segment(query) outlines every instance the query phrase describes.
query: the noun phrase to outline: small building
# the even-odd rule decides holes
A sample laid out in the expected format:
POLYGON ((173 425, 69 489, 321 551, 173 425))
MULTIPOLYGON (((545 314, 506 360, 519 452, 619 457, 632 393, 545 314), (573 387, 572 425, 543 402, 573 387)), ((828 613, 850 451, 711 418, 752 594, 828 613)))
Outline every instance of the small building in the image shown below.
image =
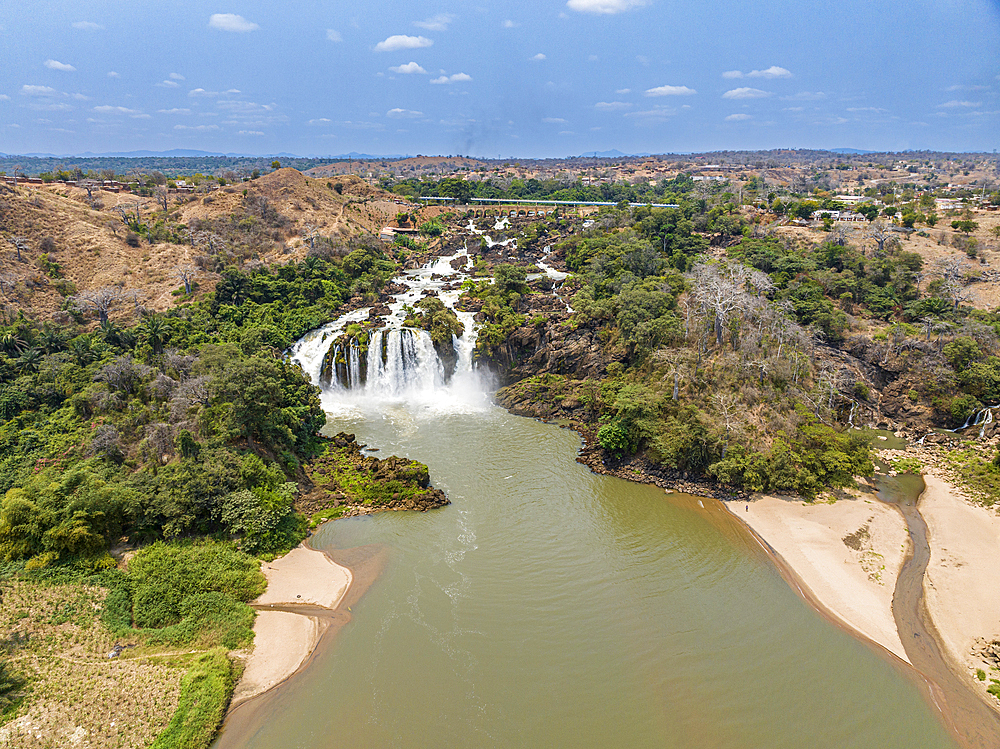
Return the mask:
POLYGON ((389 243, 393 242, 396 235, 396 230, 391 227, 383 227, 380 233, 379 238, 381 241, 389 243))

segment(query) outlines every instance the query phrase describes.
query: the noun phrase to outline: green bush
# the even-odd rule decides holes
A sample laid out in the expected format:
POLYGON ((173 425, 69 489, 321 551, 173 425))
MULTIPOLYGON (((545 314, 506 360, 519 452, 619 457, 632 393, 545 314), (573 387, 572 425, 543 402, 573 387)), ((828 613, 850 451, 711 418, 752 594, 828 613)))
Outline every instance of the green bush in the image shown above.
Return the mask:
POLYGON ((225 714, 234 686, 235 679, 232 666, 224 649, 218 648, 196 658, 193 664, 181 679, 179 704, 167 727, 160 733, 152 744, 151 749, 204 749, 209 746, 225 714))

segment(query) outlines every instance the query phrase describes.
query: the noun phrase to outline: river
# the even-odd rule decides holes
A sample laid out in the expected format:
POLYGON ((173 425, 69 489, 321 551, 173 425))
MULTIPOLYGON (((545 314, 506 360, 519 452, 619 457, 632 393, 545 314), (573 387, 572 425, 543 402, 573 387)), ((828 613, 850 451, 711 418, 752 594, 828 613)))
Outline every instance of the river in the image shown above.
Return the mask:
POLYGON ((349 562, 353 549, 382 550, 383 568, 361 599, 353 602, 349 621, 326 639, 307 668, 244 712, 238 739, 228 728, 219 744, 253 749, 399 747, 683 747, 687 749, 955 747, 913 681, 900 669, 815 613, 790 590, 754 542, 718 504, 594 474, 574 460, 580 442, 574 433, 487 406, 430 411, 399 406, 333 416, 327 429, 353 431, 379 455, 400 454, 428 463, 434 484, 449 493, 451 506, 424 514, 389 513, 328 523, 312 538, 313 545, 349 562))
MULTIPOLYGON (((897 749, 956 749, 954 743, 918 687, 914 674, 825 620, 791 591, 755 539, 718 503, 593 473, 575 460, 580 438, 571 431, 507 413, 490 402, 491 385, 471 363, 477 329, 471 313, 457 313, 466 333, 454 340, 455 373, 448 376, 425 331, 400 330, 407 306, 431 293, 453 308, 471 263, 466 249, 397 278, 402 285, 365 353, 360 339, 337 338, 347 325, 368 318, 368 309, 357 310, 299 341, 290 354, 323 389, 329 433, 353 432, 382 458, 394 453, 427 463, 434 485, 446 491, 453 504, 424 514, 393 512, 330 522, 310 542, 353 570, 356 585, 307 666, 274 691, 239 707, 228 720, 215 749, 426 749, 432 747, 622 747, 697 749, 897 749)), ((543 257, 538 269, 560 282, 543 257)), ((484 234, 469 223, 470 240, 484 234)))

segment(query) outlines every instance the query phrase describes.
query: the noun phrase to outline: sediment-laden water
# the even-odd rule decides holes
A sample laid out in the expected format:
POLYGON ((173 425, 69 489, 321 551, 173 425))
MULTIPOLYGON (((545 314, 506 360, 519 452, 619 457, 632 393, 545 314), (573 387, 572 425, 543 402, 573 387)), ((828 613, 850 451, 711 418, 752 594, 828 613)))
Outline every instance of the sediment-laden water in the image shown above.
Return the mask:
MULTIPOLYGON (((674 747, 688 749, 955 748, 911 674, 816 614, 790 590, 757 544, 719 504, 591 473, 574 459, 580 442, 574 433, 507 413, 488 402, 489 386, 470 363, 476 332, 471 315, 462 313, 465 334, 455 339, 456 366, 453 375, 403 346, 386 346, 381 365, 370 357, 366 371, 396 372, 401 380, 367 376, 326 384, 323 401, 331 416, 328 431, 351 431, 381 455, 398 454, 428 463, 434 484, 449 494, 451 506, 423 514, 392 512, 328 523, 311 540, 364 579, 348 598, 347 622, 324 640, 308 666, 276 690, 239 708, 215 746, 221 749, 500 747, 674 747)), ((402 278, 407 286, 385 318, 385 337, 402 326, 402 306, 430 291, 451 307, 459 294, 443 289, 454 257, 402 278)), ((365 309, 303 339, 291 354, 318 383, 322 380, 322 361, 346 325, 368 316, 365 309)))
POLYGON ((352 431, 371 446, 428 462, 435 485, 447 490, 453 505, 426 514, 392 513, 329 523, 311 540, 315 546, 332 551, 377 545, 387 550, 384 570, 350 612, 351 619, 321 650, 308 668, 259 704, 236 745, 253 749, 358 747, 683 747, 687 749, 938 747, 954 746, 913 682, 869 648, 821 618, 792 593, 763 555, 722 509, 691 497, 672 497, 655 488, 595 475, 573 460, 579 441, 575 434, 495 409, 417 417, 403 408, 387 408, 379 415, 339 419, 330 427, 352 431))

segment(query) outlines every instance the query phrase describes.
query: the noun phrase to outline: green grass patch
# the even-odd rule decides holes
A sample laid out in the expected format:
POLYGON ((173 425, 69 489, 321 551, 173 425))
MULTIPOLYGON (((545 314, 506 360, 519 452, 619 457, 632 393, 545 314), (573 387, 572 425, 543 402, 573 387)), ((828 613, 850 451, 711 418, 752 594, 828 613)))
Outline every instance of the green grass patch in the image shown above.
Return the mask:
POLYGON ((903 473, 920 474, 922 470, 922 463, 914 457, 901 458, 889 460, 892 469, 899 473, 903 473))
POLYGON ((994 462, 984 460, 980 454, 973 449, 949 451, 944 456, 949 466, 958 476, 962 482, 974 490, 971 494, 974 501, 987 506, 993 506, 1000 498, 1000 469, 994 462))
POLYGON ((336 519, 340 517, 344 514, 346 508, 340 507, 333 507, 320 511, 313 514, 310 519, 310 528, 315 528, 328 521, 336 519))
POLYGON ((166 729, 156 739, 150 749, 203 749, 209 746, 223 718, 235 684, 234 669, 224 649, 218 648, 197 657, 181 681, 181 692, 177 709, 166 729))

